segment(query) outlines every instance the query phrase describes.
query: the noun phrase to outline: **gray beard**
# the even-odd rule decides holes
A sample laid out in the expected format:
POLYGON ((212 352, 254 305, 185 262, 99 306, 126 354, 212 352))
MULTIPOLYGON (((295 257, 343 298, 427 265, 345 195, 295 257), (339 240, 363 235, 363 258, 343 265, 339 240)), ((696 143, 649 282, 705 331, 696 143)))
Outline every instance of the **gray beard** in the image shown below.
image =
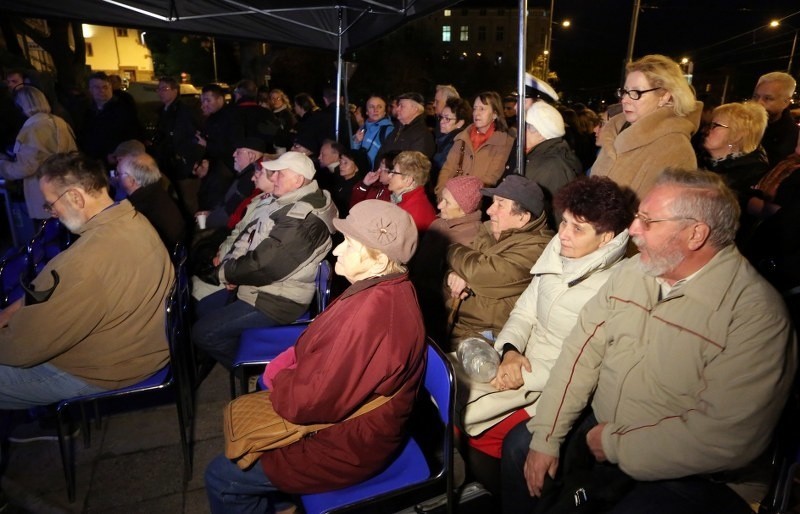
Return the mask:
MULTIPOLYGON (((647 262, 642 261, 640 256, 638 264, 640 270, 647 275, 655 277, 660 277, 674 270, 683 262, 685 258, 679 250, 672 250, 664 254, 658 255, 649 254, 650 260, 647 262)), ((639 238, 634 236, 632 239, 640 250, 643 243, 639 238)))

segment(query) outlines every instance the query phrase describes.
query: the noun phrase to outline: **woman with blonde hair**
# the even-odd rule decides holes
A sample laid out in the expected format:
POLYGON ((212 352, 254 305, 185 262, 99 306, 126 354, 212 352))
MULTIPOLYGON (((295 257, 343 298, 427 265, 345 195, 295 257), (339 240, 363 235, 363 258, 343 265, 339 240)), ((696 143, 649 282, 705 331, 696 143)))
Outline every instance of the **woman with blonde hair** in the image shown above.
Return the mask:
POLYGON ((754 102, 723 104, 713 110, 711 122, 703 145, 707 154, 704 164, 704 168, 719 174, 738 197, 741 210, 740 227, 737 240, 741 245, 748 240, 758 219, 749 214, 747 209, 749 200, 757 194, 754 188, 762 177, 769 171, 768 155, 760 144, 767 125, 768 115, 763 106, 754 102))
POLYGON ((697 168, 697 162, 691 143, 691 135, 697 131, 702 111, 702 103, 696 101, 694 93, 682 73, 678 64, 664 55, 649 55, 626 65, 627 73, 624 87, 617 90, 623 109, 622 113, 610 119, 600 133, 601 150, 592 168, 592 175, 607 176, 619 184, 635 191, 640 199, 650 190, 658 174, 666 167, 697 168))
POLYGON ((454 142, 438 177, 435 193, 439 196, 447 181, 454 176, 467 175, 478 176, 486 186, 494 186, 502 178, 508 158, 516 138, 510 134, 503 114, 502 101, 498 93, 490 91, 478 94, 473 103, 472 124, 455 136, 454 142))
POLYGON ((36 172, 40 164, 53 154, 73 151, 77 150, 74 134, 65 120, 51 113, 51 107, 43 92, 33 86, 23 85, 15 90, 14 101, 27 119, 18 133, 13 150, 14 157, 8 161, 5 154, 0 153, 0 177, 10 180, 23 180, 24 194, 29 217, 35 221, 47 219, 51 216, 40 190, 36 172))
POLYGON ((769 169, 766 151, 759 145, 767 125, 768 112, 760 105, 753 102, 724 104, 714 109, 709 129, 704 141, 704 148, 708 154, 705 164, 706 169, 721 174, 729 187, 739 195, 740 199, 746 202, 749 192, 769 169))

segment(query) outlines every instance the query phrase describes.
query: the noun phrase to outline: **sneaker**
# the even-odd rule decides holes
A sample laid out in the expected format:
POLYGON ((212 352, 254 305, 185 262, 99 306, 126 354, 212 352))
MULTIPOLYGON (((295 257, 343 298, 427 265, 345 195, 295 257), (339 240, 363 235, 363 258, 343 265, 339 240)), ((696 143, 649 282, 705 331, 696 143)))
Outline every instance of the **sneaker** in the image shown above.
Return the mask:
MULTIPOLYGON (((27 423, 21 424, 13 428, 8 438, 9 442, 16 443, 27 443, 41 441, 58 441, 58 435, 57 427, 37 421, 32 421, 27 423)), ((64 435, 68 438, 75 438, 80 432, 80 426, 76 425, 71 433, 64 435)))

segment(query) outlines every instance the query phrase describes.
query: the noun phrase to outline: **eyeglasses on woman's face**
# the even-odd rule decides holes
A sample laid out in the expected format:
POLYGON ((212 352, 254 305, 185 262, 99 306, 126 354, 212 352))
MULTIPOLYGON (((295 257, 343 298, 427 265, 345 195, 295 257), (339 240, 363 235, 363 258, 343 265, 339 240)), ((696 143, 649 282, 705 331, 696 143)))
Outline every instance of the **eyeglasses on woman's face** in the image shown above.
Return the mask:
POLYGON ((616 96, 621 100, 626 94, 630 99, 635 101, 638 100, 646 93, 662 89, 659 87, 649 89, 643 90, 638 90, 634 89, 628 90, 624 88, 618 88, 616 91, 616 96))

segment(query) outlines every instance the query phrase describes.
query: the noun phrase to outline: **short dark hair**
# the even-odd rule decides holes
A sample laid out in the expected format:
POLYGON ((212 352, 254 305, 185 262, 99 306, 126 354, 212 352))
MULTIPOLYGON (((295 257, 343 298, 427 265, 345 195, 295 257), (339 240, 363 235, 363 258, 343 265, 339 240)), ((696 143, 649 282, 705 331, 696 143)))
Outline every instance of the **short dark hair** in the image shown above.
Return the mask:
POLYGON ((313 99, 309 94, 305 93, 298 93, 294 98, 294 103, 305 111, 308 112, 314 111, 317 107, 317 106, 313 99))
POLYGON ((253 80, 247 79, 242 79, 236 86, 234 92, 242 98, 250 100, 256 100, 258 93, 258 89, 256 84, 253 80))
POLYGON ((158 82, 167 84, 170 88, 177 90, 179 90, 179 84, 177 80, 173 77, 169 76, 162 76, 158 78, 158 82))
POLYGON ((110 84, 111 82, 109 77, 105 72, 99 71, 98 72, 94 72, 89 75, 87 81, 87 83, 91 81, 92 80, 101 80, 106 82, 110 84))
POLYGON ((206 93, 209 92, 213 94, 217 97, 224 97, 224 92, 221 86, 213 83, 205 85, 202 89, 202 93, 206 93))
POLYGON ((58 185, 59 189, 64 189, 77 186, 83 188, 88 194, 108 190, 109 183, 103 165, 99 160, 91 158, 80 152, 72 152, 55 154, 46 159, 37 170, 37 177, 58 185))
POLYGON ((467 124, 471 122, 472 118, 472 107, 466 99, 458 98, 448 98, 444 106, 450 109, 456 117, 456 121, 465 121, 467 124))
POLYGON ((633 194, 627 193, 610 178, 602 176, 580 177, 567 184, 557 191, 553 201, 555 209, 559 212, 569 211, 577 218, 592 225, 596 232, 601 233, 612 231, 616 236, 633 222, 633 194))

